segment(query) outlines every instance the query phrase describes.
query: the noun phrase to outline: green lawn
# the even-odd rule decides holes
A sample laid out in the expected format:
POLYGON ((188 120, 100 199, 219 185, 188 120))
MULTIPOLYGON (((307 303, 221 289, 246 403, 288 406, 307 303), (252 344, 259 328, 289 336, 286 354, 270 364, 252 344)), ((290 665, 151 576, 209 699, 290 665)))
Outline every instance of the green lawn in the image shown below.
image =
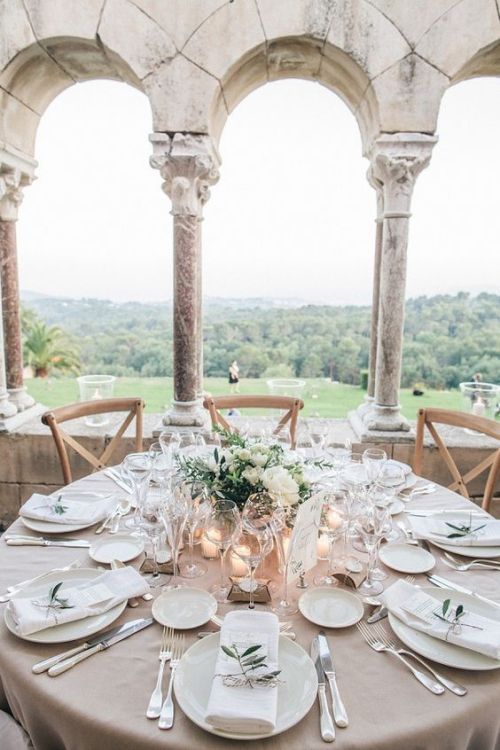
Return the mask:
MULTIPOLYGON (((309 379, 303 395, 305 405, 303 415, 311 416, 341 418, 346 416, 347 412, 357 407, 363 401, 364 393, 359 387, 341 384, 335 384, 323 379, 309 379)), ((172 378, 119 378, 116 383, 115 396, 139 396, 145 399, 147 412, 154 413, 162 412, 172 399, 172 378)), ((72 402, 78 401, 78 388, 75 378, 55 378, 48 380, 34 379, 25 381, 29 392, 37 400, 50 408, 72 402)), ((419 408, 432 406, 451 409, 463 409, 460 391, 435 391, 427 390, 423 397, 414 397, 409 389, 401 391, 401 401, 404 414, 407 418, 414 419, 419 408)), ((262 379, 249 380, 245 379, 240 382, 240 393, 245 394, 268 393, 266 381, 262 379)), ((214 395, 220 395, 230 393, 226 378, 206 378, 204 384, 206 390, 214 395)))

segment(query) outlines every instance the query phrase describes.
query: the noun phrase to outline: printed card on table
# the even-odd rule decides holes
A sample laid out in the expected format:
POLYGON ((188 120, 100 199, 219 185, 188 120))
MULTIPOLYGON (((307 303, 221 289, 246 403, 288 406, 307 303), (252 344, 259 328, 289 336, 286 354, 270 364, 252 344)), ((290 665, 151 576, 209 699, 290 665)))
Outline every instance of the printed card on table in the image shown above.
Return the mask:
POLYGON ((317 564, 317 540, 322 506, 324 499, 323 493, 318 493, 299 506, 290 542, 291 551, 287 579, 289 583, 299 577, 317 564))

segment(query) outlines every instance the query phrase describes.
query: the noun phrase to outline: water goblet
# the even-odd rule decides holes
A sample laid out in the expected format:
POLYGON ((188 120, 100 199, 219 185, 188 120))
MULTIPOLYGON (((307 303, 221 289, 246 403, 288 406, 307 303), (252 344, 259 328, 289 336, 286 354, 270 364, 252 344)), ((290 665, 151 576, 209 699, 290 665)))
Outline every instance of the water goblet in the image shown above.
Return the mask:
POLYGON ((249 609, 255 609, 254 598, 255 591, 258 587, 254 580, 255 572, 262 561, 272 550, 273 546, 273 538, 270 531, 256 532, 252 532, 246 529, 242 529, 240 533, 234 538, 232 547, 233 551, 248 567, 250 571, 249 594, 249 609))
POLYGON ((374 507, 367 513, 357 519, 356 528, 362 538, 369 556, 366 580, 361 585, 358 590, 362 593, 371 596, 380 594, 384 588, 381 582, 373 577, 372 573, 377 564, 379 544, 384 535, 384 529, 386 521, 386 513, 374 507))
POLYGON ((206 524, 204 533, 206 539, 219 549, 220 553, 220 583, 211 587, 210 591, 219 602, 223 602, 227 600, 227 596, 230 588, 225 573, 225 562, 228 549, 230 548, 241 529, 241 521, 240 514, 236 505, 233 501, 227 500, 220 500, 213 503, 210 515, 206 524))
POLYGON ((133 494, 132 503, 135 507, 133 516, 124 523, 126 527, 132 529, 137 530, 140 525, 140 507, 143 501, 152 467, 151 463, 151 459, 148 453, 133 453, 127 455, 122 463, 122 467, 124 474, 131 481, 133 488, 133 494))

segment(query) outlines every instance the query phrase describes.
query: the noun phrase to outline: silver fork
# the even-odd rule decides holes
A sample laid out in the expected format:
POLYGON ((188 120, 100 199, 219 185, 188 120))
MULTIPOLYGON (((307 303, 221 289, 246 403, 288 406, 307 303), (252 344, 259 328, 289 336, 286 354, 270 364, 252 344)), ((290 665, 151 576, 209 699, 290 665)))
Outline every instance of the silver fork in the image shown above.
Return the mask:
POLYGON ((461 685, 445 677, 428 664, 426 661, 411 651, 400 648, 390 636, 382 625, 377 624, 372 626, 371 630, 385 646, 392 649, 397 653, 401 655, 403 654, 411 657, 427 669, 435 678, 439 682, 456 695, 463 696, 467 694, 467 689, 461 685))
POLYGON ((376 652, 386 652, 391 654, 403 662, 414 676, 420 683, 434 694, 439 695, 444 694, 444 687, 419 670, 415 669, 407 659, 392 648, 385 645, 373 634, 372 626, 368 626, 363 622, 358 622, 357 627, 360 633, 369 646, 376 652))
POLYGON ((472 569, 475 570, 479 569, 484 570, 496 571, 500 571, 500 565, 496 565, 486 564, 483 562, 474 561, 474 562, 459 564, 453 563, 447 560, 443 557, 441 557, 442 562, 448 567, 456 571, 462 572, 467 571, 472 569))
POLYGON ((175 674, 177 668, 185 649, 185 636, 178 635, 174 637, 172 644, 170 665, 171 675, 167 695, 160 712, 160 716, 158 725, 160 729, 169 729, 173 726, 174 718, 174 705, 172 696, 172 692, 175 674))
MULTIPOLYGON (((467 570, 469 567, 477 565, 480 566, 492 567, 494 569, 500 568, 500 561, 495 559, 480 558, 476 559, 470 560, 466 563, 447 552, 444 552, 444 557, 451 563, 456 566, 457 566, 456 570, 467 570)), ((446 561, 442 556, 442 561, 446 563, 446 561)))
POLYGON ((162 692, 162 685, 165 663, 171 658, 172 654, 171 649, 175 631, 171 628, 163 627, 162 640, 159 655, 160 666, 159 667, 156 685, 149 702, 146 713, 147 718, 152 719, 158 718, 161 712, 163 699, 162 692))

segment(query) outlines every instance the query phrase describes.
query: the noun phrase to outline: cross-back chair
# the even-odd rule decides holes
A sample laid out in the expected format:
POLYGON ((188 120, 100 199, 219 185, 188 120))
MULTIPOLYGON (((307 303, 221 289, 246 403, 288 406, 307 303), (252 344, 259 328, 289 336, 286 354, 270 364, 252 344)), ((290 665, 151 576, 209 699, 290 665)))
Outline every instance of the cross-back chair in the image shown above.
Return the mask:
POLYGON ((106 468, 111 457, 116 449, 121 438, 135 417, 136 422, 135 443, 135 451, 142 451, 144 400, 137 398, 110 398, 70 404, 46 412, 41 416, 42 423, 49 427, 55 442, 60 462, 65 484, 72 483, 72 472, 68 454, 67 445, 71 448, 89 463, 96 471, 106 468), (97 457, 89 451, 74 438, 61 428, 60 424, 73 419, 112 412, 128 412, 116 433, 101 455, 97 457))
POLYGON ((302 400, 294 397, 263 395, 227 395, 229 396, 206 397, 203 403, 204 408, 209 411, 212 425, 217 425, 231 432, 238 432, 237 427, 226 420, 220 412, 221 409, 243 408, 277 409, 285 412, 273 432, 276 436, 285 425, 289 424, 289 430, 291 446, 295 448, 296 438, 296 430, 299 411, 303 408, 304 404, 302 400))
POLYGON ((429 431, 453 479, 449 489, 459 492, 463 497, 470 498, 467 486, 471 481, 489 469, 483 498, 482 507, 488 511, 500 470, 500 443, 498 449, 493 449, 492 453, 465 474, 461 474, 445 443, 434 425, 441 424, 473 430, 500 441, 500 424, 491 419, 462 412, 430 408, 419 410, 418 417, 413 469, 416 474, 422 474, 423 458, 423 448, 425 428, 429 431))

